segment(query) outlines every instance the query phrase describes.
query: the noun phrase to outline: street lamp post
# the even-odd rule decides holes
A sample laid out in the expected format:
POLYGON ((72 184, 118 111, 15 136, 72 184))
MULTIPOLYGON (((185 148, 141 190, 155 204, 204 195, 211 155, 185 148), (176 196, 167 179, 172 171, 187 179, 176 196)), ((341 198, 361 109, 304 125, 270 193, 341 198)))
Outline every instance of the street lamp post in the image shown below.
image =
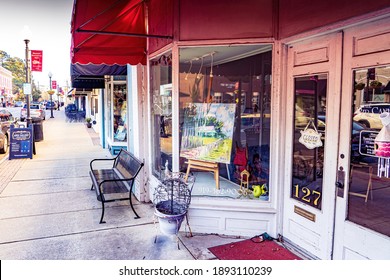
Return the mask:
POLYGON ((50 102, 51 110, 51 114, 50 118, 54 118, 53 113, 53 106, 52 95, 53 95, 51 91, 52 91, 52 74, 50 71, 48 74, 50 85, 50 102))
MULTIPOLYGON (((26 69, 26 84, 28 84, 30 83, 29 67, 29 54, 28 43, 31 41, 28 39, 24 39, 25 45, 25 57, 26 65, 25 63, 26 69)), ((31 123, 30 106, 30 94, 26 94, 25 92, 26 103, 27 109, 27 111, 26 122, 28 128, 31 123)))

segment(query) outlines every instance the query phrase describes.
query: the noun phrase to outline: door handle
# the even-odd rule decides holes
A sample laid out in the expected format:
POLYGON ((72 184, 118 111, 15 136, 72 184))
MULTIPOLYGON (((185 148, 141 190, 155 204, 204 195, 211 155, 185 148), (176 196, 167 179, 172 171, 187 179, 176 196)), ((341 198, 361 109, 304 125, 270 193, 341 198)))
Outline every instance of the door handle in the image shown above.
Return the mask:
POLYGON ((343 198, 344 196, 344 188, 345 172, 342 166, 340 166, 338 171, 337 172, 336 180, 335 184, 336 188, 337 196, 343 198))

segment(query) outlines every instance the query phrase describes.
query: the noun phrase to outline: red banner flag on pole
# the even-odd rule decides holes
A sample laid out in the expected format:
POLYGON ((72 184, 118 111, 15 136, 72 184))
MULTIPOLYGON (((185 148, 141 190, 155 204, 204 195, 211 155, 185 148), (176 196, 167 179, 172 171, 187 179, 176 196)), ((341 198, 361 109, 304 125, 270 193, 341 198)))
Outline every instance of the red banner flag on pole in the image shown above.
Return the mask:
POLYGON ((31 71, 42 72, 42 68, 43 52, 42 50, 31 50, 31 71))
POLYGON ((52 81, 52 89, 57 89, 57 82, 56 81, 52 81))

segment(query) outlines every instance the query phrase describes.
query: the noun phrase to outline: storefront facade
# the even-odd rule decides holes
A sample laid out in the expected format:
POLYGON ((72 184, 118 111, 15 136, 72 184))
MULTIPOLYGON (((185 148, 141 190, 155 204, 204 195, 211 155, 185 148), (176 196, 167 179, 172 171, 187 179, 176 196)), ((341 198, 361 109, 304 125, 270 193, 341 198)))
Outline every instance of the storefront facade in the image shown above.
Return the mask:
POLYGON ((193 232, 251 236, 266 232, 272 236, 282 235, 286 243, 314 259, 390 259, 390 218, 387 204, 390 200, 389 159, 386 143, 385 115, 380 114, 389 111, 390 53, 390 10, 387 1, 378 1, 367 10, 365 1, 356 1, 350 6, 337 6, 335 1, 321 2, 314 6, 311 1, 303 1, 294 5, 293 1, 241 1, 233 5, 223 5, 224 13, 220 12, 219 2, 181 0, 161 1, 154 0, 147 3, 148 33, 167 35, 167 38, 148 38, 147 66, 136 66, 137 77, 130 83, 138 85, 127 97, 133 99, 127 106, 127 124, 133 128, 128 145, 146 162, 143 180, 139 185, 143 192, 136 195, 142 201, 151 201, 154 189, 169 172, 186 172, 189 159, 218 162, 219 186, 212 173, 191 170, 196 179, 189 211, 189 221, 193 232), (260 197, 243 191, 242 173, 245 169, 249 172, 248 183, 249 187, 261 186, 260 197))
MULTIPOLYGON (((330 20, 327 28, 310 28, 310 22, 303 28, 297 24, 294 31, 286 18, 279 21, 279 40, 275 34, 275 18, 264 16, 256 29, 245 29, 249 33, 261 33, 260 38, 235 38, 234 34, 239 32, 240 27, 227 28, 222 16, 217 14, 215 22, 210 19, 212 28, 223 30, 217 34, 198 24, 195 28, 191 23, 191 11, 203 5, 182 0, 179 8, 180 19, 173 22, 173 33, 177 32, 178 38, 149 56, 150 140, 150 173, 152 177, 150 194, 165 174, 166 167, 175 172, 186 172, 189 144, 192 138, 191 130, 210 128, 216 124, 202 118, 213 112, 212 106, 218 106, 228 112, 227 104, 233 104, 235 109, 229 165, 220 160, 219 167, 220 179, 226 185, 217 191, 213 175, 194 171, 196 179, 189 215, 192 230, 198 232, 252 236, 266 231, 273 236, 281 234, 285 240, 314 259, 389 259, 389 215, 381 212, 389 200, 386 158, 378 157, 373 151, 364 153, 383 125, 371 126, 353 116, 360 107, 382 103, 382 111, 388 111, 386 87, 389 82, 388 68, 389 52, 388 14, 382 11, 335 23, 330 20), (241 194, 239 173, 245 168, 250 172, 249 185, 266 185, 269 194, 255 198, 241 194), (363 79, 367 85, 379 79, 383 86, 374 90, 368 85, 365 93, 355 92, 353 86, 363 79), (244 148, 246 155, 240 164, 239 154, 244 148), (383 166, 383 174, 377 172, 378 160, 383 166), (375 193, 382 197, 384 201, 375 201, 375 193), (225 30, 231 40, 226 42, 225 30), (377 250, 373 244, 384 249, 377 250), (383 42, 379 45, 370 41, 383 42), (366 78, 370 71, 375 73, 366 78)), ((275 8, 270 1, 258 12, 254 3, 251 12, 270 15, 275 8)), ((195 15, 206 18, 216 14, 207 4, 205 9, 195 15)), ((279 2, 279 17, 288 9, 288 4, 283 8, 284 1, 279 2)), ((301 5, 296 13, 310 12, 309 6, 301 5)), ((235 16, 247 28, 247 23, 238 11, 235 16)))

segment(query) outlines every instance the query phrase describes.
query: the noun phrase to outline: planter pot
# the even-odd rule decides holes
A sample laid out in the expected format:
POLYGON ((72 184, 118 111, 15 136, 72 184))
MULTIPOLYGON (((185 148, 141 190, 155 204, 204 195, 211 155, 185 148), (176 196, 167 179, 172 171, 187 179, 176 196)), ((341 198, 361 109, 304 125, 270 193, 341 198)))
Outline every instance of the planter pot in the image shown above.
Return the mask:
POLYGON ((92 123, 87 123, 87 127, 90 128, 92 127, 92 123))
POLYGON ((154 214, 157 216, 159 223, 161 232, 165 235, 177 235, 180 229, 182 223, 187 212, 188 211, 184 210, 181 204, 175 201, 161 201, 156 205, 154 214))

